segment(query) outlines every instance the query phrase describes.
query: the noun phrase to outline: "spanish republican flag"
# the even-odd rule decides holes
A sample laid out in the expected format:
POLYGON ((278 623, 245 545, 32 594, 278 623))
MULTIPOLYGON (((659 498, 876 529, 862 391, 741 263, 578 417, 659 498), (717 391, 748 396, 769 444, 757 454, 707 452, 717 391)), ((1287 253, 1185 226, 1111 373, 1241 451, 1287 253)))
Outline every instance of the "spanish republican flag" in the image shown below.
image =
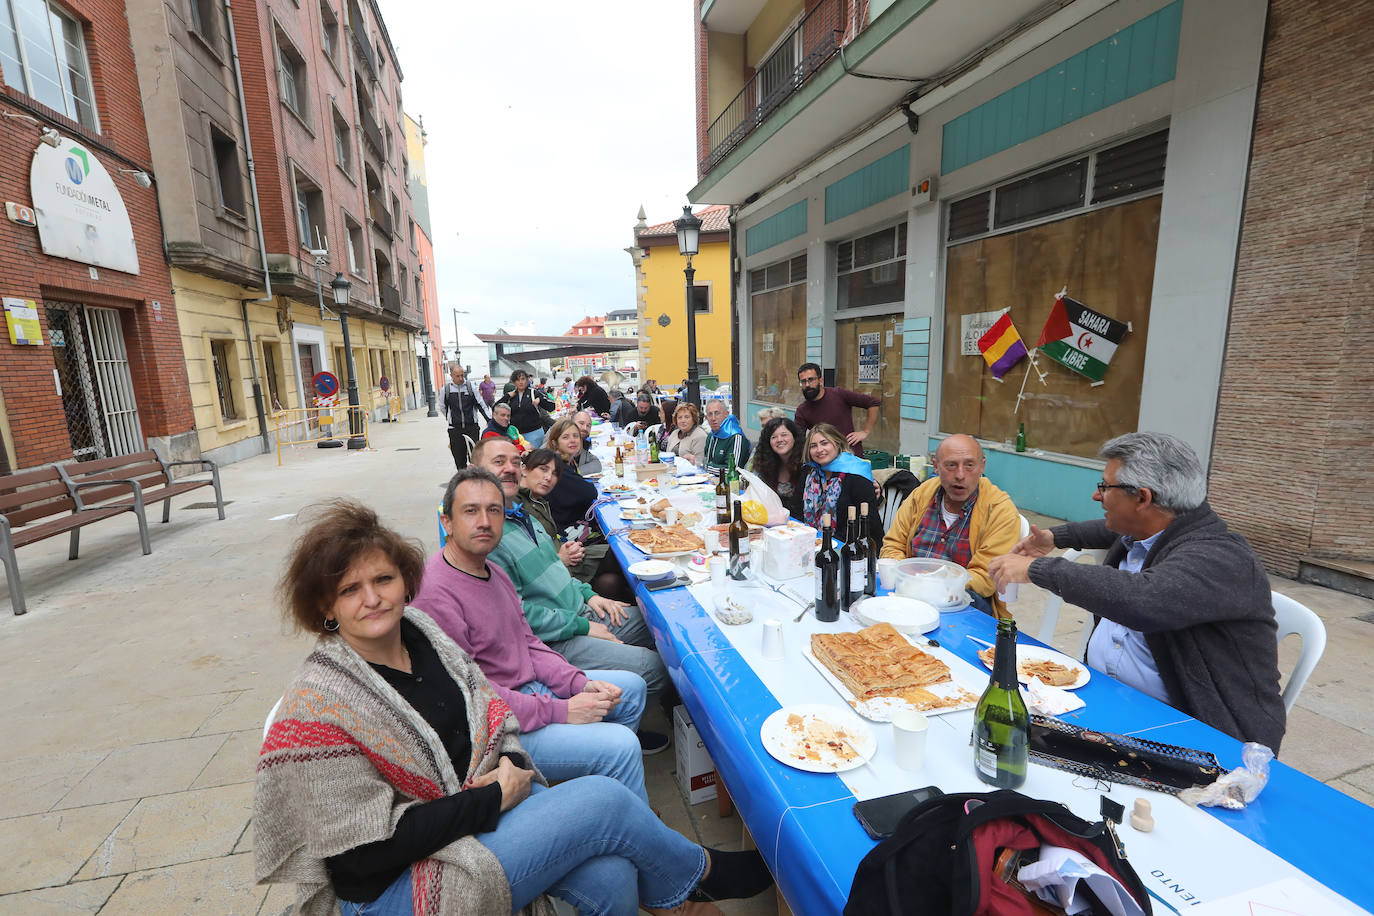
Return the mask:
POLYGON ((1015 364, 1028 355, 1027 348, 1012 323, 1009 313, 1004 313, 978 341, 979 350, 990 367, 994 377, 1000 380, 1015 364))

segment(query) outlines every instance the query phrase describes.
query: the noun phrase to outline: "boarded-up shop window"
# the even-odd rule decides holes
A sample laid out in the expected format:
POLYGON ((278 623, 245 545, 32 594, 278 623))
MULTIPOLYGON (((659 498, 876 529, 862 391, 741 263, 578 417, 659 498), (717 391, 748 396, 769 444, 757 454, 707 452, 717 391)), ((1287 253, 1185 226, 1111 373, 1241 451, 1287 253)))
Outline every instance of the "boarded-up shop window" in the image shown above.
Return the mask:
POLYGON ((796 375, 798 367, 806 360, 806 256, 799 255, 787 261, 750 271, 753 374, 752 399, 792 406, 801 402, 800 388, 796 375))
POLYGON ((1091 458, 1104 440, 1137 428, 1161 200, 1158 195, 1025 229, 952 246, 947 249, 945 315, 940 430, 947 433, 966 433, 989 440, 1012 441, 1023 421, 1030 448, 1091 458), (1047 384, 1041 385, 1032 369, 1019 414, 1013 412, 1027 365, 1023 359, 998 383, 981 355, 961 354, 961 315, 1007 309, 1028 349, 1034 347, 1052 307, 1055 294, 1066 285, 1070 296, 1088 307, 1133 326, 1116 351, 1102 384, 1094 387, 1090 381, 1041 355, 1040 360, 1047 384))
MULTIPOLYGON (((902 344, 901 315, 886 315, 836 321, 837 353, 835 379, 837 386, 861 392, 880 399, 878 422, 864 444, 865 449, 878 449, 893 452, 899 451, 902 344)), ((866 420, 866 410, 855 408, 851 413, 855 430, 862 429, 866 420)))

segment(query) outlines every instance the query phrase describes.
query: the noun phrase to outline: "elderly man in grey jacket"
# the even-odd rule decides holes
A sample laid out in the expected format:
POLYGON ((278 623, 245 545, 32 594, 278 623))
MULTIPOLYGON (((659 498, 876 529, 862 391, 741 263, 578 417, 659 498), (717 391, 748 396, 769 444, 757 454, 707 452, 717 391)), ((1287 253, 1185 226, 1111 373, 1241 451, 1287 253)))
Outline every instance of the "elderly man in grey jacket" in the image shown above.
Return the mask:
POLYGON ((439 393, 439 402, 447 420, 450 449, 456 468, 460 470, 467 466, 469 459, 469 448, 466 440, 477 441, 483 429, 491 419, 491 411, 476 384, 469 379, 463 366, 455 361, 449 367, 449 378, 439 393))
POLYGON ((1108 441, 1098 453, 1107 463, 1093 498, 1103 505, 1104 518, 1045 529, 1034 528, 1008 555, 992 559, 989 570, 1000 591, 1012 582, 1032 582, 1095 615, 1086 660, 1090 665, 1240 740, 1260 742, 1277 752, 1285 730, 1285 711, 1279 690, 1276 626, 1269 583, 1263 566, 1242 536, 1231 531, 1206 502, 1206 477, 1196 453, 1183 441, 1166 433, 1130 433, 1108 441), (1108 550, 1102 566, 1088 566, 1046 556, 1055 547, 1108 550))

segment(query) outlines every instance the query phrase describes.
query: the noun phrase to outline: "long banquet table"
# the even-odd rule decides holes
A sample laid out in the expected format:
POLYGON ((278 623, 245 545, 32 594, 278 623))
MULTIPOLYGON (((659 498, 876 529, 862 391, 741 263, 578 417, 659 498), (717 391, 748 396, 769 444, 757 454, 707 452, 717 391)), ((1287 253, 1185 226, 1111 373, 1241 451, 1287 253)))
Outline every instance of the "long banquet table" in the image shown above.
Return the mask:
MULTIPOLYGON (((803 772, 778 762, 763 748, 759 732, 765 718, 801 693, 830 690, 818 673, 799 657, 799 646, 821 629, 857 629, 843 614, 839 624, 819 624, 812 614, 799 623, 784 617, 787 658, 775 671, 742 649, 757 634, 727 635, 685 587, 651 591, 635 581, 634 590, 676 686, 737 809, 768 862, 792 911, 801 914, 836 914, 843 909, 858 862, 875 844, 860 827, 851 810, 857 797, 872 797, 935 783, 947 792, 988 790, 974 776, 968 739, 973 713, 966 711, 932 717, 925 771, 907 774, 888 767, 882 780, 865 786, 860 770, 841 776, 803 772), (779 697, 765 685, 760 670, 784 695, 779 697)), ((1182 911, 1203 901, 1252 889, 1286 873, 1300 874, 1364 909, 1374 908, 1374 874, 1365 855, 1374 836, 1374 810, 1276 761, 1264 792, 1246 810, 1190 809, 1170 796, 1128 786, 1098 783, 1033 764, 1024 793, 1063 801, 1082 816, 1097 820, 1098 796, 1106 793, 1129 810, 1135 798, 1148 797, 1154 808, 1156 831, 1143 835, 1124 825, 1118 829, 1129 856, 1155 899, 1155 912, 1182 911)), ((1089 683, 1077 692, 1087 705, 1063 718, 1090 728, 1212 751, 1227 768, 1239 765, 1241 745, 1237 741, 1095 671, 1089 683)), ((927 635, 975 666, 977 645, 964 637, 995 638, 993 619, 968 610, 943 615, 939 629, 927 635)), ((644 557, 625 536, 613 535, 611 546, 624 568, 644 557)), ((604 531, 622 526, 617 505, 610 503, 597 509, 604 531)), ((891 754, 890 726, 874 725, 879 737, 878 755, 891 754)))

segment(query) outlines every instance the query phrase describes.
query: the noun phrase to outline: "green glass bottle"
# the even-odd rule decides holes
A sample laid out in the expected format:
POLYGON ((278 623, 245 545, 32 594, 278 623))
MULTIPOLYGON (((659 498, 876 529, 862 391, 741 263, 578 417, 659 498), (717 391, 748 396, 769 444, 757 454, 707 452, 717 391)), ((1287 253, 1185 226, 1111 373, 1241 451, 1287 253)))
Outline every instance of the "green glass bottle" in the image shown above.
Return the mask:
POLYGON ((1016 649, 1017 629, 1013 618, 999 618, 993 670, 989 685, 976 705, 973 732, 974 759, 976 773, 981 781, 999 788, 1016 789, 1023 785, 1027 777, 1029 716, 1018 687, 1016 649))
POLYGON ((740 491, 740 477, 735 462, 733 448, 728 454, 728 465, 727 480, 730 494, 732 499, 738 496, 740 491))
POLYGON ((1026 450, 1026 437, 1025 433, 1024 422, 1019 424, 1019 428, 1015 443, 1015 451, 1023 454, 1026 450))

